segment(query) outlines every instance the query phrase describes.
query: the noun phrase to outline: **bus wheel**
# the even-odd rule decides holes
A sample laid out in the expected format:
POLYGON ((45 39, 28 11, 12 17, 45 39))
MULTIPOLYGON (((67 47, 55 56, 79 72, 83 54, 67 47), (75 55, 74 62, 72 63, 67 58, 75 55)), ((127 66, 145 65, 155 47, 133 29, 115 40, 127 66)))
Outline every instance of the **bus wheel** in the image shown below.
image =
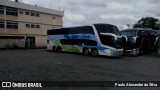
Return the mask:
POLYGON ((136 51, 134 55, 135 56, 139 56, 141 51, 140 51, 139 47, 137 50, 136 48, 136 51))
POLYGON ((61 48, 62 47, 57 47, 57 50, 55 50, 59 53, 62 51, 61 48))
POLYGON ((87 56, 88 54, 89 56, 89 50, 86 48, 83 49, 83 54, 87 56))
POLYGON ((54 45, 52 48, 53 53, 54 52, 56 51, 56 47, 54 45))
POLYGON ((94 56, 98 56, 98 50, 96 49, 92 49, 91 51, 91 55, 94 56))

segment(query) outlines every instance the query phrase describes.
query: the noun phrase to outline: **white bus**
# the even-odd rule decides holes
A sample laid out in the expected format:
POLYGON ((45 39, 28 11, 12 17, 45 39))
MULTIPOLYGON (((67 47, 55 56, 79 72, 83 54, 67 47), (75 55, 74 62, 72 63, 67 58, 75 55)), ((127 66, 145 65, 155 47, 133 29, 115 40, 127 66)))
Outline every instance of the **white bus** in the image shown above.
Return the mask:
POLYGON ((51 50, 59 52, 63 51, 70 52, 75 52, 82 53, 85 55, 89 55, 96 56, 100 55, 111 56, 119 56, 123 55, 123 45, 122 38, 118 29, 115 25, 107 24, 94 24, 92 25, 84 26, 70 27, 53 29, 49 29, 47 32, 47 50, 51 50))

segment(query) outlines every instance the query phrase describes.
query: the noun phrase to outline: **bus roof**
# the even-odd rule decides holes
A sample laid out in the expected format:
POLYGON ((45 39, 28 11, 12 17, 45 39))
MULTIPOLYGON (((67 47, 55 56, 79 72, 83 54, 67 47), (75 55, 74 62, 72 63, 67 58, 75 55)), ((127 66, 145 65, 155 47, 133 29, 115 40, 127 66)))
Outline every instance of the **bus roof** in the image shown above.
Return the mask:
MULTIPOLYGON (((74 26, 70 27, 62 27, 49 29, 47 30, 54 30, 59 29, 72 28, 81 27, 85 27, 83 26, 74 26)), ((86 24, 85 26, 87 26, 86 24)), ((89 26, 89 25, 88 24, 88 26, 89 26)))
MULTIPOLYGON (((104 25, 112 25, 112 24, 100 23, 96 23, 98 24, 86 25, 78 26, 66 27, 55 28, 47 29, 49 30, 53 30, 60 29, 71 28, 82 27, 95 25, 101 24, 104 25)), ((114 26, 115 26, 115 25, 114 24, 114 26)))

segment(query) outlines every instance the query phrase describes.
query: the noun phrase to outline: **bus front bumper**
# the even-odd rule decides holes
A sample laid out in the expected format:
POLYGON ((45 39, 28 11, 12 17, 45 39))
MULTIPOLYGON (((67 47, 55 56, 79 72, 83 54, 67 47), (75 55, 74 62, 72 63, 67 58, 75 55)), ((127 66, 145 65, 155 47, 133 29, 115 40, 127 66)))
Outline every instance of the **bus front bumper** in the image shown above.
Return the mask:
POLYGON ((123 54, 123 49, 114 49, 116 50, 111 50, 111 54, 113 55, 110 56, 122 56, 123 54))
POLYGON ((118 57, 123 55, 123 49, 106 49, 105 51, 107 56, 109 56, 118 57))
POLYGON ((139 48, 135 48, 137 49, 125 49, 124 52, 126 55, 137 56, 138 56, 139 52, 140 52, 139 48))

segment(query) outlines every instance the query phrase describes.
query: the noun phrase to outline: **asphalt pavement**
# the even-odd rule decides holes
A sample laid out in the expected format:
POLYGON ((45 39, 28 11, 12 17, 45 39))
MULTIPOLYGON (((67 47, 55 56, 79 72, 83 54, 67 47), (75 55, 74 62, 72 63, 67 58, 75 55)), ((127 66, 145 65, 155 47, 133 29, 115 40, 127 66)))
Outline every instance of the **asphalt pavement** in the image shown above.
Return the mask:
MULTIPOLYGON (((1 50, 0 53, 0 81, 160 81, 160 56, 154 54, 139 56, 140 57, 123 56, 119 58, 113 58, 101 56, 100 57, 84 56, 80 54, 66 53, 60 53, 52 52, 44 50, 1 50)), ((85 90, 116 90, 114 89, 121 90, 125 90, 138 89, 136 88, 129 88, 131 89, 125 88, 101 88, 97 89, 93 88, 88 88, 85 90)), ((47 89, 50 90, 83 90, 83 88, 80 89, 76 88, 59 88, 57 89, 47 89)), ((159 88, 142 88, 138 90, 140 90, 144 89, 145 90, 159 90, 159 88)))

